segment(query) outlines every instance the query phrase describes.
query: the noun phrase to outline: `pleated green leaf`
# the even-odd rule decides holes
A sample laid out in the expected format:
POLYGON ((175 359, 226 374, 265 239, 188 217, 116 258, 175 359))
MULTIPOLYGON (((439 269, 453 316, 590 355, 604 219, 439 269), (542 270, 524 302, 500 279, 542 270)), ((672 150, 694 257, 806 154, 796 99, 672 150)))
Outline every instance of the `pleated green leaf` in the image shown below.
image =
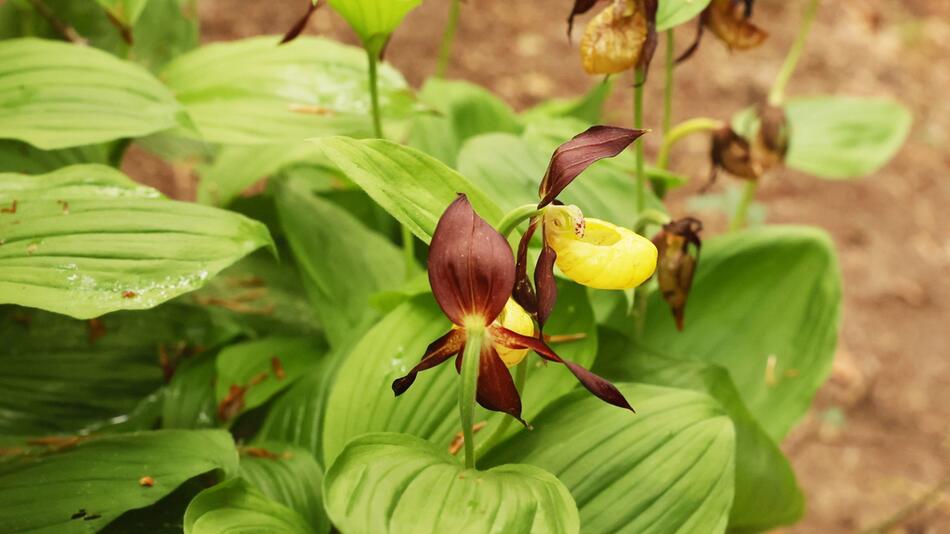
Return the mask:
POLYGON ((241 449, 240 476, 260 491, 268 498, 289 507, 308 520, 314 531, 324 533, 331 531, 329 521, 324 510, 322 494, 323 471, 310 453, 302 449, 277 442, 263 442, 241 449))
POLYGON ((182 109, 169 90, 143 68, 99 50, 59 42, 28 38, 0 41, 0 130, 0 138, 21 140, 46 150, 94 144, 122 138, 139 137, 186 124, 182 109))
POLYGON ((677 331, 665 301, 655 292, 650 296, 649 309, 640 343, 655 352, 679 359, 713 363, 727 369, 744 402, 768 435, 778 442, 805 413, 815 393, 830 373, 837 337, 841 304, 841 282, 833 246, 826 233, 811 228, 771 226, 716 237, 705 242, 686 309, 684 332, 677 331))
POLYGON ((438 160, 417 150, 384 140, 374 139, 362 141, 345 137, 325 137, 313 141, 345 176, 355 183, 396 219, 408 228, 421 240, 428 243, 438 221, 445 209, 456 197, 458 193, 465 193, 480 216, 493 224, 499 222, 503 216, 501 210, 476 186, 438 160))
POLYGON ((618 387, 637 410, 637 414, 608 405, 583 389, 569 394, 550 405, 533 421, 534 431, 521 433, 496 447, 486 459, 488 465, 523 463, 537 466, 555 475, 570 491, 577 505, 583 531, 591 534, 646 533, 666 534, 670 532, 707 534, 724 533, 732 503, 735 462, 735 436, 732 424, 717 403, 708 396, 691 391, 621 383, 618 387))
POLYGON ((273 244, 265 226, 232 212, 163 199, 156 190, 138 185, 113 168, 95 165, 77 165, 39 176, 0 173, 0 302, 35 307, 84 319, 121 309, 146 309, 202 286, 205 281, 253 250, 273 244))
MULTIPOLYGON (((212 143, 235 144, 270 144, 301 140, 323 135, 341 134, 359 136, 371 134, 370 106, 365 53, 359 49, 322 38, 302 37, 278 47, 278 37, 258 37, 242 40, 208 45, 179 57, 165 67, 161 76, 187 110, 203 139, 212 143)), ((409 114, 411 101, 405 80, 397 71, 383 64, 379 72, 380 99, 384 120, 403 118, 409 114)))
POLYGON ((55 533, 59 534, 86 533, 100 529, 126 511, 147 506, 159 500, 190 478, 213 471, 222 471, 226 477, 235 474, 238 468, 238 457, 231 435, 222 431, 196 431, 162 430, 117 435, 83 440, 67 445, 52 447, 47 451, 32 450, 0 461, 0 522, 6 532, 55 533))
POLYGON ((257 532, 273 534, 315 534, 309 523, 299 514, 286 506, 266 497, 248 482, 239 477, 207 489, 194 498, 185 511, 184 524, 184 534, 222 534, 238 532, 257 532))
POLYGON ((325 502, 331 520, 342 532, 387 534, 433 532, 529 534, 533 533, 562 534, 579 532, 577 509, 567 489, 550 473, 529 465, 504 465, 483 471, 465 470, 457 459, 429 442, 403 434, 380 433, 367 435, 350 442, 328 471, 324 483, 325 502))

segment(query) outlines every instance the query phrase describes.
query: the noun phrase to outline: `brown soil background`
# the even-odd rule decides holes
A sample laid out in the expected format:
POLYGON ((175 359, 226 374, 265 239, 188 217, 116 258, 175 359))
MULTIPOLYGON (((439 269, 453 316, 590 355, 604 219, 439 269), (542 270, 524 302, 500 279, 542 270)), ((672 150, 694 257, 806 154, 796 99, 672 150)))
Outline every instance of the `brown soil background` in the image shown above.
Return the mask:
MULTIPOLYGON (((943 97, 950 84, 950 1, 838 0, 824 4, 788 94, 833 93, 895 97, 911 108, 916 121, 907 144, 895 160, 875 175, 859 181, 829 182, 786 170, 769 177, 758 195, 770 223, 803 223, 825 228, 833 237, 840 255, 845 294, 843 323, 833 378, 820 392, 812 412, 785 443, 807 498, 806 519, 784 533, 858 532, 894 521, 893 532, 950 533, 950 352, 948 346, 950 275, 950 182, 946 173, 950 168, 950 99, 943 97)), ((520 110, 547 98, 578 96, 597 81, 583 74, 575 46, 587 17, 580 18, 573 45, 566 40, 564 20, 573 0, 469 0, 464 5, 450 76, 483 84, 520 110)), ((764 97, 796 32, 803 0, 786 2, 758 1, 755 20, 772 34, 763 48, 733 55, 709 35, 697 55, 677 71, 675 121, 701 115, 722 118, 764 97)), ((203 41, 226 40, 287 30, 303 10, 305 0, 200 0, 203 41)), ((387 57, 417 87, 433 70, 449 0, 428 0, 408 17, 388 48, 387 57)), ((137 151, 125 165, 132 174, 177 196, 188 196, 189 185, 137 151)), ((674 151, 673 167, 700 180, 707 172, 705 139, 692 137, 674 151)), ((662 41, 646 97, 646 125, 659 130, 662 111, 662 41)), ((321 8, 306 31, 354 43, 356 39, 338 16, 321 8)), ((610 123, 630 125, 630 84, 620 82, 606 114, 610 123)), ((674 194, 673 211, 684 211, 682 199, 697 189, 692 186, 674 194)), ((691 23, 676 32, 680 50, 693 36, 691 23)), ((659 131, 646 139, 648 154, 656 154, 659 131)))

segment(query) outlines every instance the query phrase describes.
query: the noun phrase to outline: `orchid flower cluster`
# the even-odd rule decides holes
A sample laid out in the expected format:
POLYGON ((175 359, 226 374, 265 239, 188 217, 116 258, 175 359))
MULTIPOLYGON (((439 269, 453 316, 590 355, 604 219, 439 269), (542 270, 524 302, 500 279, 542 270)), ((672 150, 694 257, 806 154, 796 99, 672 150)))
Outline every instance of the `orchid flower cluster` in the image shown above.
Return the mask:
POLYGON ((419 373, 455 357, 455 366, 461 373, 468 343, 475 337, 479 343, 476 400, 485 409, 506 413, 524 424, 520 396, 508 368, 519 364, 531 349, 545 360, 565 365, 585 388, 608 404, 632 410, 631 406, 614 385, 574 362, 561 358, 545 341, 542 330, 554 309, 557 297, 554 266, 570 279, 587 287, 618 290, 635 288, 651 278, 661 258, 660 288, 671 302, 679 325, 696 262, 686 247, 699 245, 697 220, 669 223, 657 237, 655 243, 631 230, 603 220, 585 217, 579 207, 560 203, 556 197, 593 162, 618 155, 645 132, 610 126, 595 126, 556 148, 539 188, 539 201, 514 256, 506 237, 479 216, 463 193, 443 213, 432 237, 428 261, 428 278, 435 299, 453 327, 428 347, 420 362, 391 385, 397 397, 413 384, 419 373), (542 247, 534 269, 533 286, 527 275, 529 245, 540 226, 542 247))

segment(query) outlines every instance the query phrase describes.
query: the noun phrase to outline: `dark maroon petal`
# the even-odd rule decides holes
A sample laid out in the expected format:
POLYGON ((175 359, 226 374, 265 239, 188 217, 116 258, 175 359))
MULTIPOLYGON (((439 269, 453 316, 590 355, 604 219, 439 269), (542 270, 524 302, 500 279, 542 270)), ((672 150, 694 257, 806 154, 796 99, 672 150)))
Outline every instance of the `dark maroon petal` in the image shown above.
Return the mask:
POLYGON ((522 406, 520 396, 509 371, 492 344, 486 342, 481 351, 477 391, 477 402, 483 407, 489 410, 507 413, 527 427, 526 423, 521 416, 522 406))
POLYGON ((493 326, 490 330, 493 342, 509 348, 522 349, 526 348, 533 350, 543 358, 551 361, 564 364, 589 391, 602 400, 612 405, 634 411, 622 394, 613 384, 575 363, 561 358, 541 339, 522 335, 499 326, 493 326))
POLYGON ((526 231, 519 243, 516 266, 516 277, 513 292, 513 296, 516 302, 527 312, 532 315, 537 314, 538 304, 536 295, 527 275, 527 253, 530 242, 538 226, 540 217, 532 218, 526 231))
POLYGON ((549 166, 539 188, 540 203, 537 207, 541 208, 549 204, 579 175, 588 167, 599 160, 616 156, 634 141, 646 132, 646 130, 635 130, 617 127, 597 125, 592 127, 558 147, 552 156, 549 166))
POLYGON ((446 334, 429 345, 420 363, 413 367, 408 374, 395 380, 392 384, 392 388, 396 396, 401 395, 412 385, 418 373, 438 365, 462 350, 466 338, 464 330, 453 328, 446 334))
POLYGON ((280 44, 284 44, 297 38, 303 31, 305 29, 310 18, 320 5, 319 1, 315 3, 311 2, 311 0, 306 0, 307 4, 307 10, 304 15, 300 18, 284 36, 280 43, 280 44))
POLYGON ((589 11, 599 0, 575 0, 573 8, 569 16, 567 32, 569 39, 571 34, 573 26, 573 23, 575 16, 583 14, 589 11))
POLYGON ((707 16, 705 9, 697 21, 697 28, 694 40, 688 48, 679 56, 675 60, 677 64, 681 63, 687 60, 698 50, 703 36, 706 24, 704 23, 707 16))
POLYGON ((553 248, 545 244, 535 266, 534 278, 537 294, 537 318, 539 325, 542 330, 556 303, 557 297, 557 288, 553 270, 557 255, 553 248))
POLYGON ((428 274, 431 287, 436 300, 448 318, 458 325, 464 326, 466 316, 477 316, 486 325, 490 324, 501 312, 512 293, 515 279, 515 264, 511 248, 504 237, 475 213, 465 195, 460 195, 445 211, 439 221, 432 238, 428 262, 428 274))
POLYGON ((658 42, 658 38, 656 30, 656 22, 658 7, 658 0, 644 0, 643 5, 647 26, 647 37, 642 47, 637 66, 643 73, 641 84, 646 82, 648 71, 657 47, 658 42))

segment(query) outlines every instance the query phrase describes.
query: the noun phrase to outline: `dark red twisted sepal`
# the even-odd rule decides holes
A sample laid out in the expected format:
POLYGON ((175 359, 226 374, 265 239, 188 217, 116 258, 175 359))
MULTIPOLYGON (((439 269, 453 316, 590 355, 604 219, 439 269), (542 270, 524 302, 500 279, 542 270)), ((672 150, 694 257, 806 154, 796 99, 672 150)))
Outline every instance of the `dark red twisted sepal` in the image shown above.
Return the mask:
POLYGON ((584 14, 594 7, 599 0, 575 0, 574 5, 567 21, 568 25, 567 32, 569 39, 571 34, 573 26, 574 18, 579 15, 584 14))
POLYGON ((522 237, 519 243, 516 264, 516 276, 513 291, 513 298, 525 311, 536 316, 538 308, 537 297, 529 279, 527 273, 527 252, 532 238, 540 222, 540 217, 535 217, 530 220, 529 225, 522 237))
POLYGON ((429 345, 421 361, 404 376, 397 379, 392 383, 392 389, 397 397, 406 391, 414 382, 418 373, 436 366, 444 362, 449 358, 462 351, 466 338, 464 329, 454 328, 447 333, 429 345))
POLYGON ((664 225, 662 230, 652 239, 658 251, 657 274, 658 286, 672 313, 678 330, 682 331, 684 327, 685 310, 699 258, 702 243, 699 233, 702 229, 702 222, 690 216, 664 225))
POLYGON ((643 78, 640 84, 645 84, 650 65, 656 50, 658 42, 658 38, 656 30, 656 21, 658 9, 658 0, 643 0, 642 9, 644 9, 647 26, 647 34, 645 42, 643 44, 637 66, 643 73, 643 78))
POLYGON ((537 296, 537 311, 536 315, 539 326, 542 330, 554 307, 557 299, 557 289, 556 282, 553 270, 557 256, 556 251, 545 243, 535 267, 534 278, 537 296))
MULTIPOLYGON (((527 427, 527 423, 521 418, 522 405, 519 393, 515 385, 510 372, 498 354, 492 343, 486 341, 482 346, 479 365, 479 372, 476 393, 476 401, 484 408, 493 411, 501 412, 510 415, 527 427)), ((456 370, 460 372, 464 355, 460 354, 456 359, 456 370)))
POLYGON ((543 340, 532 337, 525 336, 499 326, 492 326, 490 330, 493 341, 509 348, 533 350, 543 358, 550 361, 563 364, 569 369, 587 390, 605 402, 618 407, 634 411, 622 394, 615 386, 608 381, 575 363, 561 358, 543 340))
POLYGON ((558 147, 553 154, 547 170, 539 188, 540 208, 549 204, 578 176, 588 167, 599 160, 616 156, 634 141, 644 134, 647 130, 636 130, 610 126, 597 125, 590 128, 558 147))
POLYGON ((319 1, 313 2, 310 0, 306 0, 307 4, 307 10, 303 16, 298 20, 284 36, 280 42, 280 44, 284 44, 297 38, 302 33, 313 14, 321 5, 319 1))
POLYGON ((515 265, 511 248, 503 236, 476 214, 465 195, 460 195, 443 213, 438 223, 431 242, 428 263, 428 274, 430 285, 436 300, 447 317, 456 325, 465 326, 465 318, 477 316, 487 326, 500 314, 512 292, 515 280, 515 265))

